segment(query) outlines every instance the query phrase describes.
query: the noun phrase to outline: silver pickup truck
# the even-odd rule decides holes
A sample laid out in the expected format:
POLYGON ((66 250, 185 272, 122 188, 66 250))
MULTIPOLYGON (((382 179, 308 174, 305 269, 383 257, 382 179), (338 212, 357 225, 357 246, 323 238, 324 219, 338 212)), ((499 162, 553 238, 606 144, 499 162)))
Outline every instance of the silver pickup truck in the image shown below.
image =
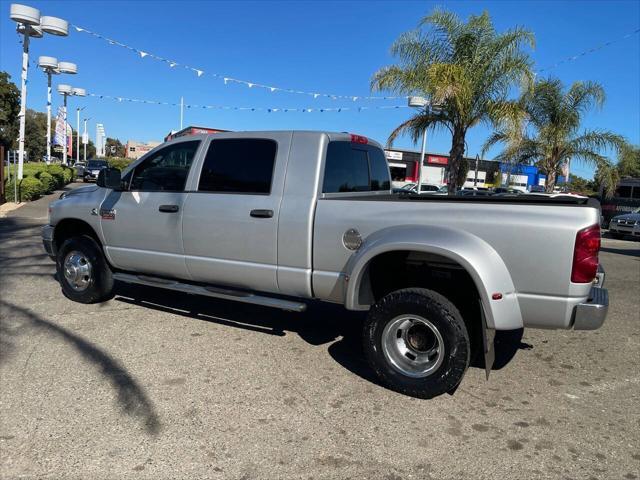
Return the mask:
POLYGON ((297 311, 305 310, 305 302, 314 299, 342 304, 347 310, 368 311, 363 334, 364 351, 374 371, 388 387, 409 395, 430 398, 457 389, 473 355, 484 355, 486 369, 492 368, 494 331, 524 328, 596 329, 603 323, 609 304, 597 258, 600 245, 599 210, 586 199, 567 197, 459 197, 392 194, 388 167, 380 144, 357 134, 298 131, 225 133, 179 138, 157 147, 124 170, 104 169, 95 186, 72 190, 50 205, 49 220, 42 233, 45 249, 56 262, 58 278, 65 296, 80 303, 102 302, 111 297, 115 280, 297 311))

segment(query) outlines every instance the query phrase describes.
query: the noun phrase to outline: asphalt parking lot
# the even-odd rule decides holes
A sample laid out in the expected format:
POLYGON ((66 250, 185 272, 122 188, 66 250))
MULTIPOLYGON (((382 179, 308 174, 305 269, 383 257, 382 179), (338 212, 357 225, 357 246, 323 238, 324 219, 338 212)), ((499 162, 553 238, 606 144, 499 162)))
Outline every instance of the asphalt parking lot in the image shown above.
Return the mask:
POLYGON ((427 401, 403 396, 378 386, 363 359, 360 344, 360 318, 331 305, 312 304, 305 315, 170 293, 149 288, 120 286, 115 299, 100 305, 79 305, 64 298, 54 277, 54 265, 42 251, 39 226, 46 222, 47 197, 16 210, 0 220, 0 478, 110 479, 117 478, 182 479, 368 478, 377 479, 640 479, 640 242, 604 238, 601 261, 606 270, 611 305, 606 325, 594 332, 529 330, 502 338, 503 345, 516 345, 515 356, 485 382, 484 370, 471 367, 456 394, 427 401))

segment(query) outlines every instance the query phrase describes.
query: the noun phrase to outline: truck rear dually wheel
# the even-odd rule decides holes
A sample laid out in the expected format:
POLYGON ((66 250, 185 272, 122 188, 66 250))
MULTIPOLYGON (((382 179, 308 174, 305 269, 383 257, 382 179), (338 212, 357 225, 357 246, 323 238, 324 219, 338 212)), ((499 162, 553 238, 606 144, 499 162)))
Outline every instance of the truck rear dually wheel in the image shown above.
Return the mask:
POLYGON ((371 308, 364 327, 364 350, 370 364, 384 384, 398 392, 420 398, 432 398, 455 389, 461 381, 469 365, 471 345, 466 325, 457 308, 441 294, 428 289, 413 288, 398 290, 385 296, 371 308))
POLYGON ((89 236, 79 236, 67 239, 63 242, 58 251, 56 264, 57 276, 63 292, 67 298, 80 303, 96 303, 108 300, 112 294, 114 281, 111 270, 103 254, 102 250, 95 240, 89 236))

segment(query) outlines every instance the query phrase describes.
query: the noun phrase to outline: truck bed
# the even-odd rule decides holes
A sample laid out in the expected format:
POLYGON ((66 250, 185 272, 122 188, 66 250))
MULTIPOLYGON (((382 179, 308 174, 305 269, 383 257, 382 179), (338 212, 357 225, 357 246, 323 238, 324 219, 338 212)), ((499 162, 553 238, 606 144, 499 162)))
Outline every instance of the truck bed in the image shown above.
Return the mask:
POLYGON ((375 194, 361 195, 355 194, 352 196, 326 197, 326 199, 354 200, 361 201, 432 202, 480 203, 499 204, 553 205, 578 206, 588 206, 600 209, 600 204, 597 199, 588 197, 581 197, 569 195, 548 196, 538 195, 529 195, 525 194, 516 196, 464 196, 402 194, 375 194))

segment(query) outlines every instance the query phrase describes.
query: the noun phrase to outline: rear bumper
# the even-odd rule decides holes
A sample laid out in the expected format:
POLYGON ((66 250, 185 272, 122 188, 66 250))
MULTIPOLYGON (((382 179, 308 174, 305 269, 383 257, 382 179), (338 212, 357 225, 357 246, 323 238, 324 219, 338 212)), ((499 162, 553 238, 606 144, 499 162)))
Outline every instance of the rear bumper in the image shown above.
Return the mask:
POLYGON ((56 252, 54 238, 54 226, 48 225, 42 226, 42 232, 41 234, 44 248, 46 252, 53 261, 56 257, 56 252))
POLYGON ((590 291, 589 297, 586 302, 578 304, 574 307, 572 324, 575 330, 594 330, 600 328, 604 322, 608 311, 608 290, 598 287, 592 287, 590 291))

